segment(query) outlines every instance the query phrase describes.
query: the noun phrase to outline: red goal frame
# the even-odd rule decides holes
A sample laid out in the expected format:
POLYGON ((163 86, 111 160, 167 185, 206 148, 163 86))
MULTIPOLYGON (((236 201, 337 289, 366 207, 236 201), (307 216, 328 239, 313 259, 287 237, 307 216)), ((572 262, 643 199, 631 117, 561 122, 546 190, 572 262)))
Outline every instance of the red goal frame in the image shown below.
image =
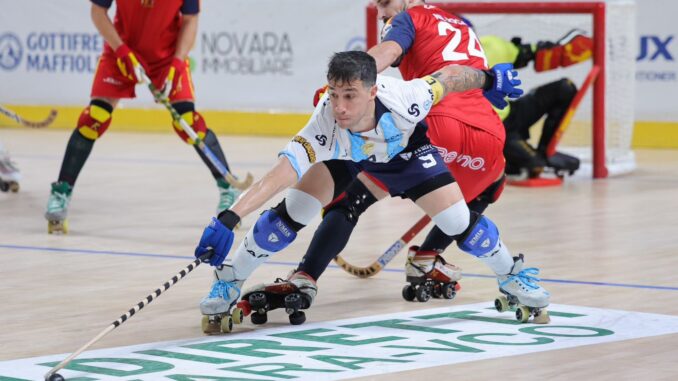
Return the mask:
MULTIPOLYGON (((452 13, 489 14, 591 14, 593 20, 592 37, 594 42, 593 53, 593 67, 599 69, 599 74, 593 84, 592 111, 592 156, 593 178, 606 178, 608 174, 606 163, 605 130, 605 94, 606 20, 605 16, 606 4, 602 1, 593 1, 589 2, 466 2, 428 3, 452 13)), ((377 8, 371 5, 366 8, 366 44, 368 49, 377 44, 378 38, 377 8)))

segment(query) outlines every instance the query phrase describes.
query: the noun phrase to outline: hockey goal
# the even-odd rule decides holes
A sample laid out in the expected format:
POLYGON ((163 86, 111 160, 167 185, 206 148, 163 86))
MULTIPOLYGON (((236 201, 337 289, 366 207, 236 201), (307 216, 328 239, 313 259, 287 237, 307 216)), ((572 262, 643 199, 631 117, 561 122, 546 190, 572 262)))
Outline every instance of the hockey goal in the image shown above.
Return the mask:
MULTIPOLYGON (((634 121, 635 31, 635 4, 633 0, 582 1, 496 1, 456 2, 426 2, 456 14, 462 15, 471 21, 478 36, 490 34, 509 39, 519 35, 525 43, 535 43, 539 41, 556 41, 573 29, 581 30, 594 39, 593 59, 580 64, 545 72, 535 73, 531 65, 519 71, 525 90, 565 77, 573 80, 579 88, 593 69, 598 70, 598 75, 576 111, 557 149, 575 155, 582 160, 582 167, 578 173, 599 178, 631 172, 635 169, 635 159, 631 146, 634 121)), ((377 8, 367 7, 367 47, 377 44, 381 23, 377 18, 377 8)), ((535 132, 531 135, 538 137, 540 133, 535 132)))

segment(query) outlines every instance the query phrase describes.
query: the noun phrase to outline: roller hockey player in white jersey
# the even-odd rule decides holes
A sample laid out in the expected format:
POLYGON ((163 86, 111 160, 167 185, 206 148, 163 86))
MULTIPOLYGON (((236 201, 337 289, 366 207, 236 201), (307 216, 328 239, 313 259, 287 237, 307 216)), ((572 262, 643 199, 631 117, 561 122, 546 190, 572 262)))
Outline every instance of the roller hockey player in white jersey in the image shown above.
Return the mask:
POLYGON ((360 171, 370 174, 387 186, 391 194, 409 198, 425 211, 447 235, 473 237, 463 241, 465 250, 479 257, 497 251, 492 260, 514 262, 509 253, 502 249, 494 225, 486 216, 471 222, 471 215, 458 186, 436 149, 430 144, 423 121, 433 105, 439 102, 449 93, 482 88, 487 95, 517 97, 523 92, 515 87, 520 84, 510 64, 498 65, 487 71, 456 65, 449 65, 430 75, 409 81, 377 76, 375 59, 366 53, 354 51, 335 54, 330 62, 327 74, 329 91, 320 101, 308 123, 280 154, 276 165, 229 209, 223 212, 206 227, 195 253, 198 258, 212 251, 209 263, 216 267, 216 279, 209 294, 200 303, 203 320, 203 331, 208 334, 231 331, 233 322, 242 321, 243 313, 252 312, 253 323, 264 323, 267 311, 284 307, 294 325, 303 323, 305 317, 302 310, 310 306, 317 292, 315 281, 307 274, 296 272, 276 286, 256 287, 250 292, 242 292, 243 284, 253 271, 269 257, 284 249, 296 238, 297 232, 319 214, 321 208, 341 193, 360 171), (226 258, 234 240, 233 229, 241 218, 256 210, 280 191, 291 186, 287 196, 281 203, 263 213, 232 255, 226 258), (283 298, 276 292, 285 287, 298 290, 283 298), (239 307, 233 308, 242 296, 239 307))
POLYGON ((0 191, 5 192, 11 192, 15 193, 18 192, 20 187, 19 182, 21 178, 21 175, 17 166, 11 159, 8 153, 0 142, 0 191))

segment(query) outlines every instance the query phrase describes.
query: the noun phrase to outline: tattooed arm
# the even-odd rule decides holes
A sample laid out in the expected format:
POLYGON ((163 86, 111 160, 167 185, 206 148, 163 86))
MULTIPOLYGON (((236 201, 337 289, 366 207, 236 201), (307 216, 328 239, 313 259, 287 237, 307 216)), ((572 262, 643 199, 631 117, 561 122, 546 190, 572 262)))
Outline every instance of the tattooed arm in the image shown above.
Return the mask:
POLYGON ((449 65, 429 76, 442 85, 443 92, 441 98, 452 92, 462 92, 475 89, 486 89, 492 84, 493 80, 490 75, 485 71, 466 66, 454 65, 449 65))

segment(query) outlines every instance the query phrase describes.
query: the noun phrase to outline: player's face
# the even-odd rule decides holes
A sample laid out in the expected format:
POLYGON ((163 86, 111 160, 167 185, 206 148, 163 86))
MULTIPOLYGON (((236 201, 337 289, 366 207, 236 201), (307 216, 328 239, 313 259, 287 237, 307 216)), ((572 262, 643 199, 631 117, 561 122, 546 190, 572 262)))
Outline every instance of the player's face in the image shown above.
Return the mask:
POLYGON ((359 127, 360 122, 366 117, 370 109, 370 105, 376 96, 376 85, 371 87, 365 87, 361 80, 357 80, 350 82, 329 82, 329 96, 334 118, 341 128, 353 130, 359 127))
POLYGON ((405 0, 377 0, 376 4, 378 12, 378 17, 385 22, 387 20, 401 12, 407 8, 407 4, 405 0))

